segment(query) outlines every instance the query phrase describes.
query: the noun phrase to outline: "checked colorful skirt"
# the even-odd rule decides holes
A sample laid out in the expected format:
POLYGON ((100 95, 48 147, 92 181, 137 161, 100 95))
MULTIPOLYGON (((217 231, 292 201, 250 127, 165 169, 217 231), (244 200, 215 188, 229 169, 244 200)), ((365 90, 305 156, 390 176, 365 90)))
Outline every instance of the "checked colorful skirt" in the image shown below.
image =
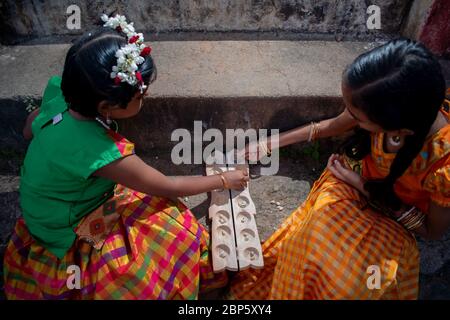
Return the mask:
POLYGON ((225 274, 213 274, 209 256, 209 236, 203 226, 199 224, 191 212, 183 204, 133 191, 118 221, 112 229, 99 251, 86 242, 78 239, 62 260, 57 258, 32 238, 23 219, 18 221, 6 251, 4 261, 5 292, 8 299, 196 299, 200 291, 226 286, 227 278, 225 274), (73 265, 78 266, 80 270, 80 288, 69 289, 67 282, 69 277, 68 268, 73 265))

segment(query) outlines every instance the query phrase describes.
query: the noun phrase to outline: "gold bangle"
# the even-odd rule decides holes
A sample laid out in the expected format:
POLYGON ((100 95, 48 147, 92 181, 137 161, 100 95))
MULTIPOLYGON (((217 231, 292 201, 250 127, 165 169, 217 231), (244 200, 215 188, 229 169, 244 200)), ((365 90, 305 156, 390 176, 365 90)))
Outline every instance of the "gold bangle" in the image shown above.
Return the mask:
POLYGON ((219 175, 222 181, 222 182, 224 189, 229 189, 229 187, 226 179, 223 174, 224 173, 220 173, 219 175))
POLYGON ((316 128, 314 136, 313 141, 317 140, 318 136, 319 138, 320 128, 320 122, 316 123, 316 128))
POLYGON ((308 142, 312 142, 316 140, 318 138, 320 131, 320 122, 311 122, 310 127, 310 131, 309 135, 308 142))
POLYGON ((311 121, 309 134, 308 141, 309 142, 311 142, 313 137, 313 132, 315 124, 316 123, 312 122, 311 121))

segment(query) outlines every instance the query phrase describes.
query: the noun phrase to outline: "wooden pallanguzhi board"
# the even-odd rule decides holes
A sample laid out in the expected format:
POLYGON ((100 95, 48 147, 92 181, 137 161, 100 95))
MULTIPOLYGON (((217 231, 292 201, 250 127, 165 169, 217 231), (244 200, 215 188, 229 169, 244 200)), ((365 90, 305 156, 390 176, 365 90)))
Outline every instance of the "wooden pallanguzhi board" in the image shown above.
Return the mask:
MULTIPOLYGON (((260 240, 255 220, 256 210, 255 206, 250 196, 248 185, 244 190, 240 191, 230 190, 213 190, 211 193, 211 202, 209 210, 209 217, 212 223, 211 228, 212 253, 213 267, 215 272, 220 272, 226 269, 233 271, 243 270, 249 268, 262 268, 264 265, 260 240)), ((206 170, 207 175, 219 174, 228 171, 239 169, 244 169, 248 171, 248 164, 226 164, 225 158, 222 164, 215 164, 207 165, 206 170)))

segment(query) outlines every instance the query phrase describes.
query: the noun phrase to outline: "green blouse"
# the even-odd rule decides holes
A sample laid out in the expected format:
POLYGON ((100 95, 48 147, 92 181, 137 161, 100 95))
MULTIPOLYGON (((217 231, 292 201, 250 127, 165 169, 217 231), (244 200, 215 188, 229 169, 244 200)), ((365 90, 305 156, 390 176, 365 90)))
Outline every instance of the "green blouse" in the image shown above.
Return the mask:
POLYGON ((60 88, 61 77, 51 77, 45 90, 39 113, 32 124, 33 138, 28 148, 21 171, 20 192, 20 203, 24 219, 29 230, 34 239, 59 258, 63 257, 73 244, 76 237, 74 230, 84 216, 102 204, 112 195, 115 183, 107 179, 91 176, 96 170, 122 157, 134 153, 134 145, 111 130, 107 130, 95 121, 83 121, 73 118, 69 112, 60 88))

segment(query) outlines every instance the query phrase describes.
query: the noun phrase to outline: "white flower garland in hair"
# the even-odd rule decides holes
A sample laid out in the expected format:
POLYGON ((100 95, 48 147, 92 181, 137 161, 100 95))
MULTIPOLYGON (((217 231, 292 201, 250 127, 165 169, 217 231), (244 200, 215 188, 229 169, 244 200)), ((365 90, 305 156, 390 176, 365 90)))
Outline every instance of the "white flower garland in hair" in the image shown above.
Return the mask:
POLYGON ((142 33, 136 33, 134 28, 133 23, 127 23, 125 16, 117 15, 114 17, 108 17, 105 13, 100 17, 104 22, 104 27, 109 27, 118 31, 126 34, 128 43, 117 51, 115 55, 117 59, 117 65, 113 66, 112 71, 110 75, 117 85, 122 82, 126 82, 133 86, 138 85, 141 93, 146 89, 141 74, 138 70, 138 66, 144 62, 146 56, 150 55, 151 51, 151 47, 146 46, 144 43, 144 38, 142 33))

